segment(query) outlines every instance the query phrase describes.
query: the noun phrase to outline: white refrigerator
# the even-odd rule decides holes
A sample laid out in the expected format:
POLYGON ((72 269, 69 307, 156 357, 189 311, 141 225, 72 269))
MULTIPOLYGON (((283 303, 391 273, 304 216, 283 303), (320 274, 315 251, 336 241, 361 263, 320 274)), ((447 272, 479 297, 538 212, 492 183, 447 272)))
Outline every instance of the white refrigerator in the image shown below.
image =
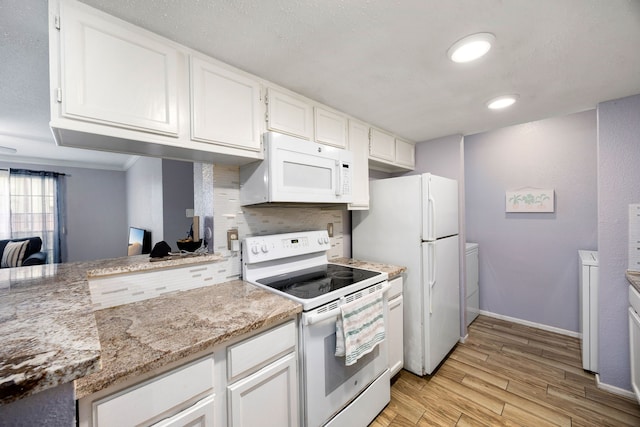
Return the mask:
POLYGON ((370 209, 366 211, 353 211, 352 216, 352 256, 357 259, 407 266, 403 289, 404 311, 403 317, 404 335, 404 368, 418 375, 431 374, 460 339, 459 249, 458 236, 458 184, 455 180, 428 174, 416 175, 370 181, 370 209))

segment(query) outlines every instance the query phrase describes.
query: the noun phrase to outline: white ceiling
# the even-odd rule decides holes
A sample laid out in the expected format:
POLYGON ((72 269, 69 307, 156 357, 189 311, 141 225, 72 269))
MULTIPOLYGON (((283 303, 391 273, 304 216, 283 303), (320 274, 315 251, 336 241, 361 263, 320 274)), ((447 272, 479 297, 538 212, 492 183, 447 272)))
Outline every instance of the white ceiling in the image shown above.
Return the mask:
MULTIPOLYGON (((598 102, 640 93, 640 0, 234 0, 82 0, 88 4, 323 103, 416 142, 458 133, 466 135, 519 123, 596 108, 598 102), (455 41, 474 32, 492 32, 497 41, 487 56, 471 64, 455 64, 448 60, 445 52, 455 41), (496 95, 516 92, 521 98, 511 110, 487 111, 485 102, 496 95)), ((128 157, 55 146, 48 125, 48 74, 47 7, 45 0, 0 0, 0 145, 18 148, 16 155, 0 154, 0 160, 38 157, 121 169, 128 157)))

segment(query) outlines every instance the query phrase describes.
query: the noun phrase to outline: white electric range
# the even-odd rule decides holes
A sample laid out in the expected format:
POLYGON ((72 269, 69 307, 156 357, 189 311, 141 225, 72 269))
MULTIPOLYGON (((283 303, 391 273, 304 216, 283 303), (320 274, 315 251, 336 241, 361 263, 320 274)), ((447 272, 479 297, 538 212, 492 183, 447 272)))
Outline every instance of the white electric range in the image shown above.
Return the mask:
MULTIPOLYGON (((329 263, 327 259, 327 251, 331 246, 327 230, 320 230, 264 236, 249 237, 244 240, 242 251, 243 279, 258 286, 298 302, 303 306, 299 331, 299 373, 302 408, 301 423, 305 426, 367 426, 390 400, 390 384, 386 340, 368 354, 359 359, 355 365, 346 366, 344 358, 335 356, 336 336, 336 320, 340 312, 340 306, 370 293, 386 289, 388 285, 386 273, 329 263)), ((387 302, 385 296, 385 323, 387 315, 387 302)))

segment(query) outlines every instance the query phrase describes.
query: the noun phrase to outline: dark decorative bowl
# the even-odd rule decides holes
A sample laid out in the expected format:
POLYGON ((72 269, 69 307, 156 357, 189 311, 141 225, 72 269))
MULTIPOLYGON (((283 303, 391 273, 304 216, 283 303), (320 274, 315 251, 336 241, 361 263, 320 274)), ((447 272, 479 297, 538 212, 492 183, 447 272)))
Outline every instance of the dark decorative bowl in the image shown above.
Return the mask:
POLYGON ((182 251, 193 252, 202 246, 202 239, 201 239, 197 241, 178 241, 176 242, 179 250, 182 251))

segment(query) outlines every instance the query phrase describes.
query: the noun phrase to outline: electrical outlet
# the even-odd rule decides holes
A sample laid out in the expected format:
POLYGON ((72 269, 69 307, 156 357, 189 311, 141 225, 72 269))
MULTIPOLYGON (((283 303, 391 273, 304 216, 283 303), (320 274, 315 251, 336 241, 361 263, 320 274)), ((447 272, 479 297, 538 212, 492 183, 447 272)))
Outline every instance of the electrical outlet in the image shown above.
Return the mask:
POLYGON ((327 225, 327 229, 328 235, 329 237, 333 237, 334 233, 333 223, 328 223, 327 225))
POLYGON ((238 241, 238 230, 236 229, 229 229, 227 232, 227 236, 228 250, 236 250, 238 249, 234 249, 233 241, 238 241))

